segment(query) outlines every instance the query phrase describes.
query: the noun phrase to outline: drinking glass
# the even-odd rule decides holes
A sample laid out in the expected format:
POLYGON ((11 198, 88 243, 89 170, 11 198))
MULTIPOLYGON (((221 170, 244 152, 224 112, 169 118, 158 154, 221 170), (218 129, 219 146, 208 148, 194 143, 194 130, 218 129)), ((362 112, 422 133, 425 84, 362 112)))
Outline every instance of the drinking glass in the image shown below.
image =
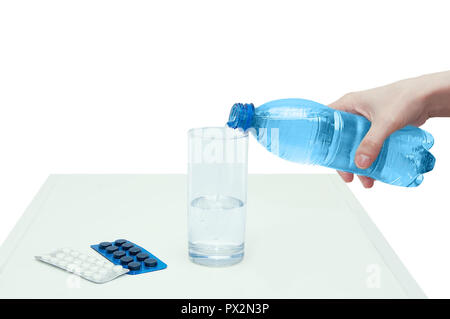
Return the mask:
POLYGON ((248 133, 226 127, 206 127, 191 129, 188 133, 189 158, 188 163, 188 223, 189 257, 195 263, 210 266, 226 266, 238 263, 243 260, 247 193, 247 175, 248 133))

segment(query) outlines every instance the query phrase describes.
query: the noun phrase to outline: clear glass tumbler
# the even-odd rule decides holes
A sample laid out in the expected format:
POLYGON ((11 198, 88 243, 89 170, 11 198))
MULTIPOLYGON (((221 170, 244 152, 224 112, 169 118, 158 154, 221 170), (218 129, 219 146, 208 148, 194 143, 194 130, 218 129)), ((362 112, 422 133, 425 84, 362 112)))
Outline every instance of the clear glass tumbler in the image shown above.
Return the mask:
POLYGON ((227 266, 240 262, 244 255, 244 245, 247 191, 247 170, 248 134, 243 132, 226 127, 208 127, 192 129, 188 132, 189 150, 188 173, 188 222, 189 256, 192 261, 199 264, 210 266, 227 266))

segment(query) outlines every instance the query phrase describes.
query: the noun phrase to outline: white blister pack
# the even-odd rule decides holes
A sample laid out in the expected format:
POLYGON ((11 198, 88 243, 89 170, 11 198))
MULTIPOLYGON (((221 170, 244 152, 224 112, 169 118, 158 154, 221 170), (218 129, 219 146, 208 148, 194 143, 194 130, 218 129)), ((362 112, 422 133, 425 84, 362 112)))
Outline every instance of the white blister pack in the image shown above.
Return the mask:
POLYGON ((39 260, 70 272, 95 283, 104 283, 109 281, 130 271, 120 265, 116 265, 107 260, 91 256, 69 248, 63 248, 44 255, 34 257, 39 260))

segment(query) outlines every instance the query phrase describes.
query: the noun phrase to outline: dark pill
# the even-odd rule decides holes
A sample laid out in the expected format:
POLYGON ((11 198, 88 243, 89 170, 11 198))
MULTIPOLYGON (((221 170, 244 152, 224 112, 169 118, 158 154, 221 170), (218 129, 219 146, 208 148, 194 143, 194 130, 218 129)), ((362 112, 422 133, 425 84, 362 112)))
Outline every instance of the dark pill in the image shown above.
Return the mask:
POLYGON ((110 246, 113 245, 109 242, 102 242, 99 244, 99 248, 101 249, 105 249, 110 246))
POLYGON ((118 247, 114 246, 110 246, 106 248, 106 252, 109 254, 116 252, 118 249, 118 247))
POLYGON ((127 242, 123 244, 121 245, 123 246, 121 246, 123 250, 128 250, 134 246, 132 243, 127 242))
POLYGON ((128 268, 131 270, 139 270, 141 266, 141 264, 142 263, 138 262, 132 261, 134 262, 131 262, 128 264, 128 268))
POLYGON ((134 261, 135 260, 131 257, 129 256, 125 256, 121 258, 120 261, 122 265, 127 265, 129 263, 134 261))
POLYGON ((148 258, 144 260, 144 265, 147 267, 155 267, 157 264, 157 260, 152 258, 148 258))
POLYGON ((125 256, 127 254, 123 251, 117 250, 119 251, 115 251, 113 254, 113 258, 115 259, 119 259, 125 256))
POLYGON ((141 252, 141 249, 138 247, 132 247, 134 248, 130 248, 129 251, 130 255, 135 255, 141 252))
POLYGON ((116 240, 115 241, 115 245, 117 246, 121 246, 128 241, 124 239, 118 239, 116 240))
POLYGON ((150 257, 150 255, 146 253, 142 252, 140 254, 139 252, 136 256, 136 257, 138 261, 142 261, 150 257))

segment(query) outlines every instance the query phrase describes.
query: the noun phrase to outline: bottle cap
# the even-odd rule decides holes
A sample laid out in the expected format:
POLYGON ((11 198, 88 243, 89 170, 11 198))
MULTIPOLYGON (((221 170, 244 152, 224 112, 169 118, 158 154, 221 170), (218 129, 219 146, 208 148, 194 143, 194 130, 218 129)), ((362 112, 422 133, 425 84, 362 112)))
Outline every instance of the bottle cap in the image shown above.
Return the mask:
POLYGON ((249 104, 237 103, 233 105, 233 106, 230 112, 229 119, 227 123, 228 126, 235 129, 240 128, 245 131, 252 126, 253 119, 255 111, 255 106, 251 103, 249 104))

